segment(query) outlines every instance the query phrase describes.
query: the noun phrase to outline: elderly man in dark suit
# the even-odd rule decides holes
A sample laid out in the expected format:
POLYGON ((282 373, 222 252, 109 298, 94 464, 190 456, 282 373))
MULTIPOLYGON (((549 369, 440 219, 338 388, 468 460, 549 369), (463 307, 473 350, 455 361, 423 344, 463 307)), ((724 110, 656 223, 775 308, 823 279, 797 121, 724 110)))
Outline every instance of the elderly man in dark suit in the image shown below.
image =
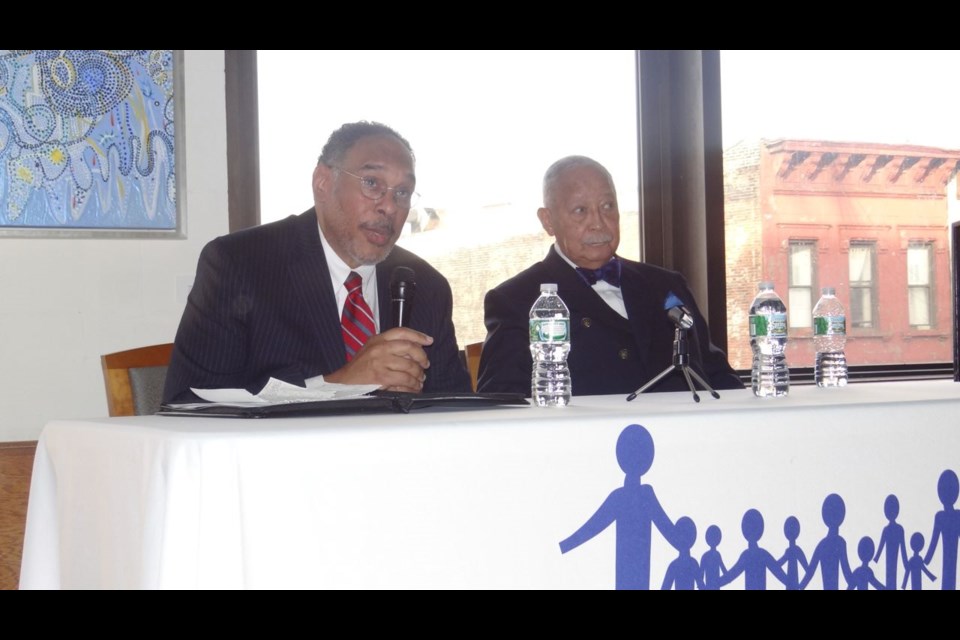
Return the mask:
MULTIPOLYGON (((484 303, 487 334, 480 361, 478 389, 485 392, 531 392, 532 359, 529 350, 528 313, 539 294, 541 283, 557 283, 559 294, 571 311, 571 350, 569 358, 573 395, 631 393, 672 365, 674 326, 663 305, 672 293, 690 310, 696 322, 689 332, 690 365, 716 389, 743 388, 724 354, 711 343, 705 322, 681 273, 616 257, 619 240, 619 214, 614 184, 608 171, 596 161, 582 156, 571 156, 555 162, 545 173, 543 187, 544 206, 537 211, 542 226, 556 240, 545 259, 488 292, 484 303)), ((685 379, 679 372, 665 377, 650 390, 688 390, 685 379)))
POLYGON ((270 377, 302 385, 306 379, 322 374, 327 382, 380 385, 384 389, 407 392, 470 391, 470 379, 459 358, 451 312, 452 298, 448 281, 421 258, 394 246, 410 209, 415 188, 414 155, 408 142, 393 129, 377 123, 348 123, 333 133, 324 147, 312 179, 314 207, 298 216, 223 236, 211 241, 201 253, 197 273, 177 334, 164 392, 165 403, 197 401, 190 388, 244 388, 256 393, 270 377), (395 327, 391 318, 390 277, 398 265, 414 270, 417 288, 407 326, 395 327))

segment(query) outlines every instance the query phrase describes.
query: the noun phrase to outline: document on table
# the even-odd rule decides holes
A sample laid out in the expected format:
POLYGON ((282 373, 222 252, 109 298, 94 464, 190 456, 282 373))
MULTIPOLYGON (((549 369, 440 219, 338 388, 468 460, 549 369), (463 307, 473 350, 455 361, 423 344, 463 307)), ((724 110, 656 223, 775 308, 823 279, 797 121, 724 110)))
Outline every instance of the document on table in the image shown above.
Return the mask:
POLYGON ((273 378, 255 395, 244 389, 203 389, 191 388, 192 392, 208 402, 170 405, 179 409, 187 409, 214 406, 251 407, 306 402, 312 402, 362 397, 379 388, 378 384, 352 385, 326 382, 321 375, 306 380, 306 387, 301 387, 273 378))

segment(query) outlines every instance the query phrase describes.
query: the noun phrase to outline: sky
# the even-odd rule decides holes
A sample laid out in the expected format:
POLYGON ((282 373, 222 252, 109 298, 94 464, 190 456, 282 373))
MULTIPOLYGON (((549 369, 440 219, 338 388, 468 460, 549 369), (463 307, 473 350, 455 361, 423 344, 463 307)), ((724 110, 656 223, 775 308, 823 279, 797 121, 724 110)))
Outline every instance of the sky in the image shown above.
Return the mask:
POLYGON ((957 117, 960 94, 957 77, 960 66, 960 51, 872 50, 813 51, 779 50, 722 50, 721 55, 721 81, 724 147, 728 147, 739 140, 752 137, 818 139, 836 141, 923 145, 951 149, 960 149, 960 124, 957 117))
POLYGON ((258 51, 260 107, 260 147, 264 221, 303 211, 312 204, 309 177, 327 135, 343 123, 362 119, 380 121, 395 128, 410 141, 417 156, 418 187, 423 205, 449 208, 516 203, 531 214, 523 219, 539 228, 535 215, 543 173, 553 161, 568 154, 587 154, 609 167, 622 193, 636 193, 636 142, 635 55, 632 51, 568 52, 564 51, 258 51))

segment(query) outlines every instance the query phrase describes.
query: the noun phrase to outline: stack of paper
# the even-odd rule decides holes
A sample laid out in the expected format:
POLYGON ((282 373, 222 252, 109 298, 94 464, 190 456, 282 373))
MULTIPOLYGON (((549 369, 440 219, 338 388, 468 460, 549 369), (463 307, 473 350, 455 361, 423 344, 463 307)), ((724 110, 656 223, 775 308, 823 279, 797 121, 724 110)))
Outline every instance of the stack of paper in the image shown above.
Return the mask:
MULTIPOLYGON (((378 384, 350 385, 326 382, 321 375, 306 380, 306 387, 300 387, 277 379, 271 378, 259 393, 253 394, 244 389, 204 389, 190 388, 196 395, 210 403, 231 406, 243 406, 309 402, 361 397, 379 388, 378 384)), ((188 405, 177 405, 183 409, 188 405)))

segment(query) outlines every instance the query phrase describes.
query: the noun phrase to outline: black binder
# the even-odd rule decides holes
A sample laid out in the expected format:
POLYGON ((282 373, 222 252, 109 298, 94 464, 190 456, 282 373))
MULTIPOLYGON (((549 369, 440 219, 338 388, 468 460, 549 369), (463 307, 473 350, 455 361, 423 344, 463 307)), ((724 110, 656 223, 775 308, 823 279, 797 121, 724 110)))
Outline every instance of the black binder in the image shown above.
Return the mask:
POLYGON ((430 393, 422 394, 376 391, 364 396, 346 399, 239 406, 231 406, 219 404, 179 406, 163 404, 156 415, 208 417, 245 418, 266 418, 341 415, 368 413, 408 413, 415 410, 434 409, 451 409, 455 410, 529 404, 523 394, 507 393, 430 393))

